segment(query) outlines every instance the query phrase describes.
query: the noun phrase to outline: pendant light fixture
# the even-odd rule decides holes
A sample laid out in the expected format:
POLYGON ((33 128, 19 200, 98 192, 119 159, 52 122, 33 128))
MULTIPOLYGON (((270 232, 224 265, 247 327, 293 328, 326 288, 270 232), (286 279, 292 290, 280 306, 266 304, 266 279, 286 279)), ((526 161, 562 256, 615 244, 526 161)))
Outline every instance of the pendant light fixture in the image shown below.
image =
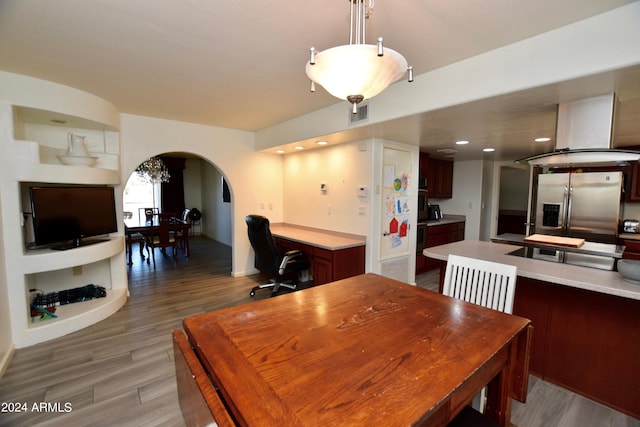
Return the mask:
POLYGON ((145 181, 152 184, 169 182, 170 176, 168 169, 159 157, 151 157, 138 166, 136 169, 137 174, 145 181))
POLYGON ((371 15, 375 0, 348 0, 351 6, 350 17, 350 36, 348 45, 342 45, 319 52, 313 46, 310 50, 310 59, 306 66, 306 72, 311 81, 311 91, 315 92, 315 84, 319 84, 335 97, 345 99, 353 105, 352 113, 357 113, 357 104, 364 100, 376 96, 408 72, 408 82, 413 81, 413 72, 412 67, 408 67, 406 59, 399 53, 389 48, 383 48, 383 38, 379 37, 376 45, 366 44, 366 21, 371 15))

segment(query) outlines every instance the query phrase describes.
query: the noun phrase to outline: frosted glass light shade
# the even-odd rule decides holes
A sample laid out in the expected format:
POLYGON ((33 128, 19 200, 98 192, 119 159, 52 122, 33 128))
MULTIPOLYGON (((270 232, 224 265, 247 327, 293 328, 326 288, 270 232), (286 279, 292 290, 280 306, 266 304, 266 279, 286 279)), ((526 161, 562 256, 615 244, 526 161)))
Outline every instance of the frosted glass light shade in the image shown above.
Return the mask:
POLYGON ((314 83, 319 84, 328 92, 337 98, 344 99, 351 95, 362 95, 364 99, 373 97, 385 90, 389 85, 402 77, 407 71, 408 65, 406 59, 396 51, 385 47, 383 56, 377 56, 378 49, 377 45, 359 44, 351 44, 331 48, 321 52, 315 53, 315 64, 313 65, 308 62, 305 69, 308 76, 314 83))

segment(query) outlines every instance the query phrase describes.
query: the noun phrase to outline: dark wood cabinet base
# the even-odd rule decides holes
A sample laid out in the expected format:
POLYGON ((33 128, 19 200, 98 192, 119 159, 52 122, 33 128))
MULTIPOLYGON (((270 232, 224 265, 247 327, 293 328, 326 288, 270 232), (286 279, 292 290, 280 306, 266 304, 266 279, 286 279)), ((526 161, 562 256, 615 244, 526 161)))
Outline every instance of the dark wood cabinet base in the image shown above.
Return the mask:
POLYGON ((365 273, 365 245, 335 250, 329 250, 294 241, 278 237, 275 238, 277 245, 282 251, 286 251, 295 249, 300 250, 310 259, 314 285, 323 284, 365 273))
POLYGON ((640 418, 640 307, 640 301, 624 298, 518 277, 513 314, 530 319, 534 327, 534 333, 530 359, 530 372, 539 377, 637 418, 640 418))

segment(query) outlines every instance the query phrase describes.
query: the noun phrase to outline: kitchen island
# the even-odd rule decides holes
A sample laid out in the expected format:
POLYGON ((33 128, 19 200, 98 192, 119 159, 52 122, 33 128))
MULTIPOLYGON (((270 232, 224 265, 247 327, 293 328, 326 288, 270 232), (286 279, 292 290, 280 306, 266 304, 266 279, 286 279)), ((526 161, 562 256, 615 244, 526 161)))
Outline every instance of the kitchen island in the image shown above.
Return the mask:
POLYGON ((425 249, 423 255, 442 261, 441 280, 444 272, 444 266, 449 254, 453 254, 507 264, 515 265, 518 270, 513 314, 531 319, 534 329, 529 371, 534 375, 640 419, 640 371, 637 367, 640 355, 640 286, 623 281, 622 276, 616 272, 508 255, 519 247, 512 245, 479 241, 465 240, 425 249))

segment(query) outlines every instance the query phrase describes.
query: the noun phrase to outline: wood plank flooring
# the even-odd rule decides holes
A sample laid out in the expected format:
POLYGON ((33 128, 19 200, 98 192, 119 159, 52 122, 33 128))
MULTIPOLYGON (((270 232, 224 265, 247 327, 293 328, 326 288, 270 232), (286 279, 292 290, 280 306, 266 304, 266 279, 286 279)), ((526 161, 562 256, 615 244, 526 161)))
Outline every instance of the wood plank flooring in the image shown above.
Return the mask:
MULTIPOLYGON (((170 330, 180 327, 184 317, 252 301, 248 295, 250 288, 267 280, 259 275, 240 278, 231 278, 231 248, 202 237, 191 240, 191 256, 186 258, 180 253, 177 259, 156 254, 157 269, 140 261, 134 248, 134 264, 129 270, 131 297, 123 308, 111 317, 88 328, 48 342, 16 351, 0 383, 0 403, 26 403, 29 411, 19 413, 0 413, 0 426, 184 426, 177 399, 170 330), (48 411, 32 411, 32 404, 49 403, 48 411)), ((527 405, 514 403, 513 422, 519 427, 550 426, 640 427, 640 422, 545 382, 532 377, 527 405)), ((437 290, 437 271, 417 277, 418 286, 437 290)), ((258 292, 257 299, 269 298, 269 291, 258 292)))

